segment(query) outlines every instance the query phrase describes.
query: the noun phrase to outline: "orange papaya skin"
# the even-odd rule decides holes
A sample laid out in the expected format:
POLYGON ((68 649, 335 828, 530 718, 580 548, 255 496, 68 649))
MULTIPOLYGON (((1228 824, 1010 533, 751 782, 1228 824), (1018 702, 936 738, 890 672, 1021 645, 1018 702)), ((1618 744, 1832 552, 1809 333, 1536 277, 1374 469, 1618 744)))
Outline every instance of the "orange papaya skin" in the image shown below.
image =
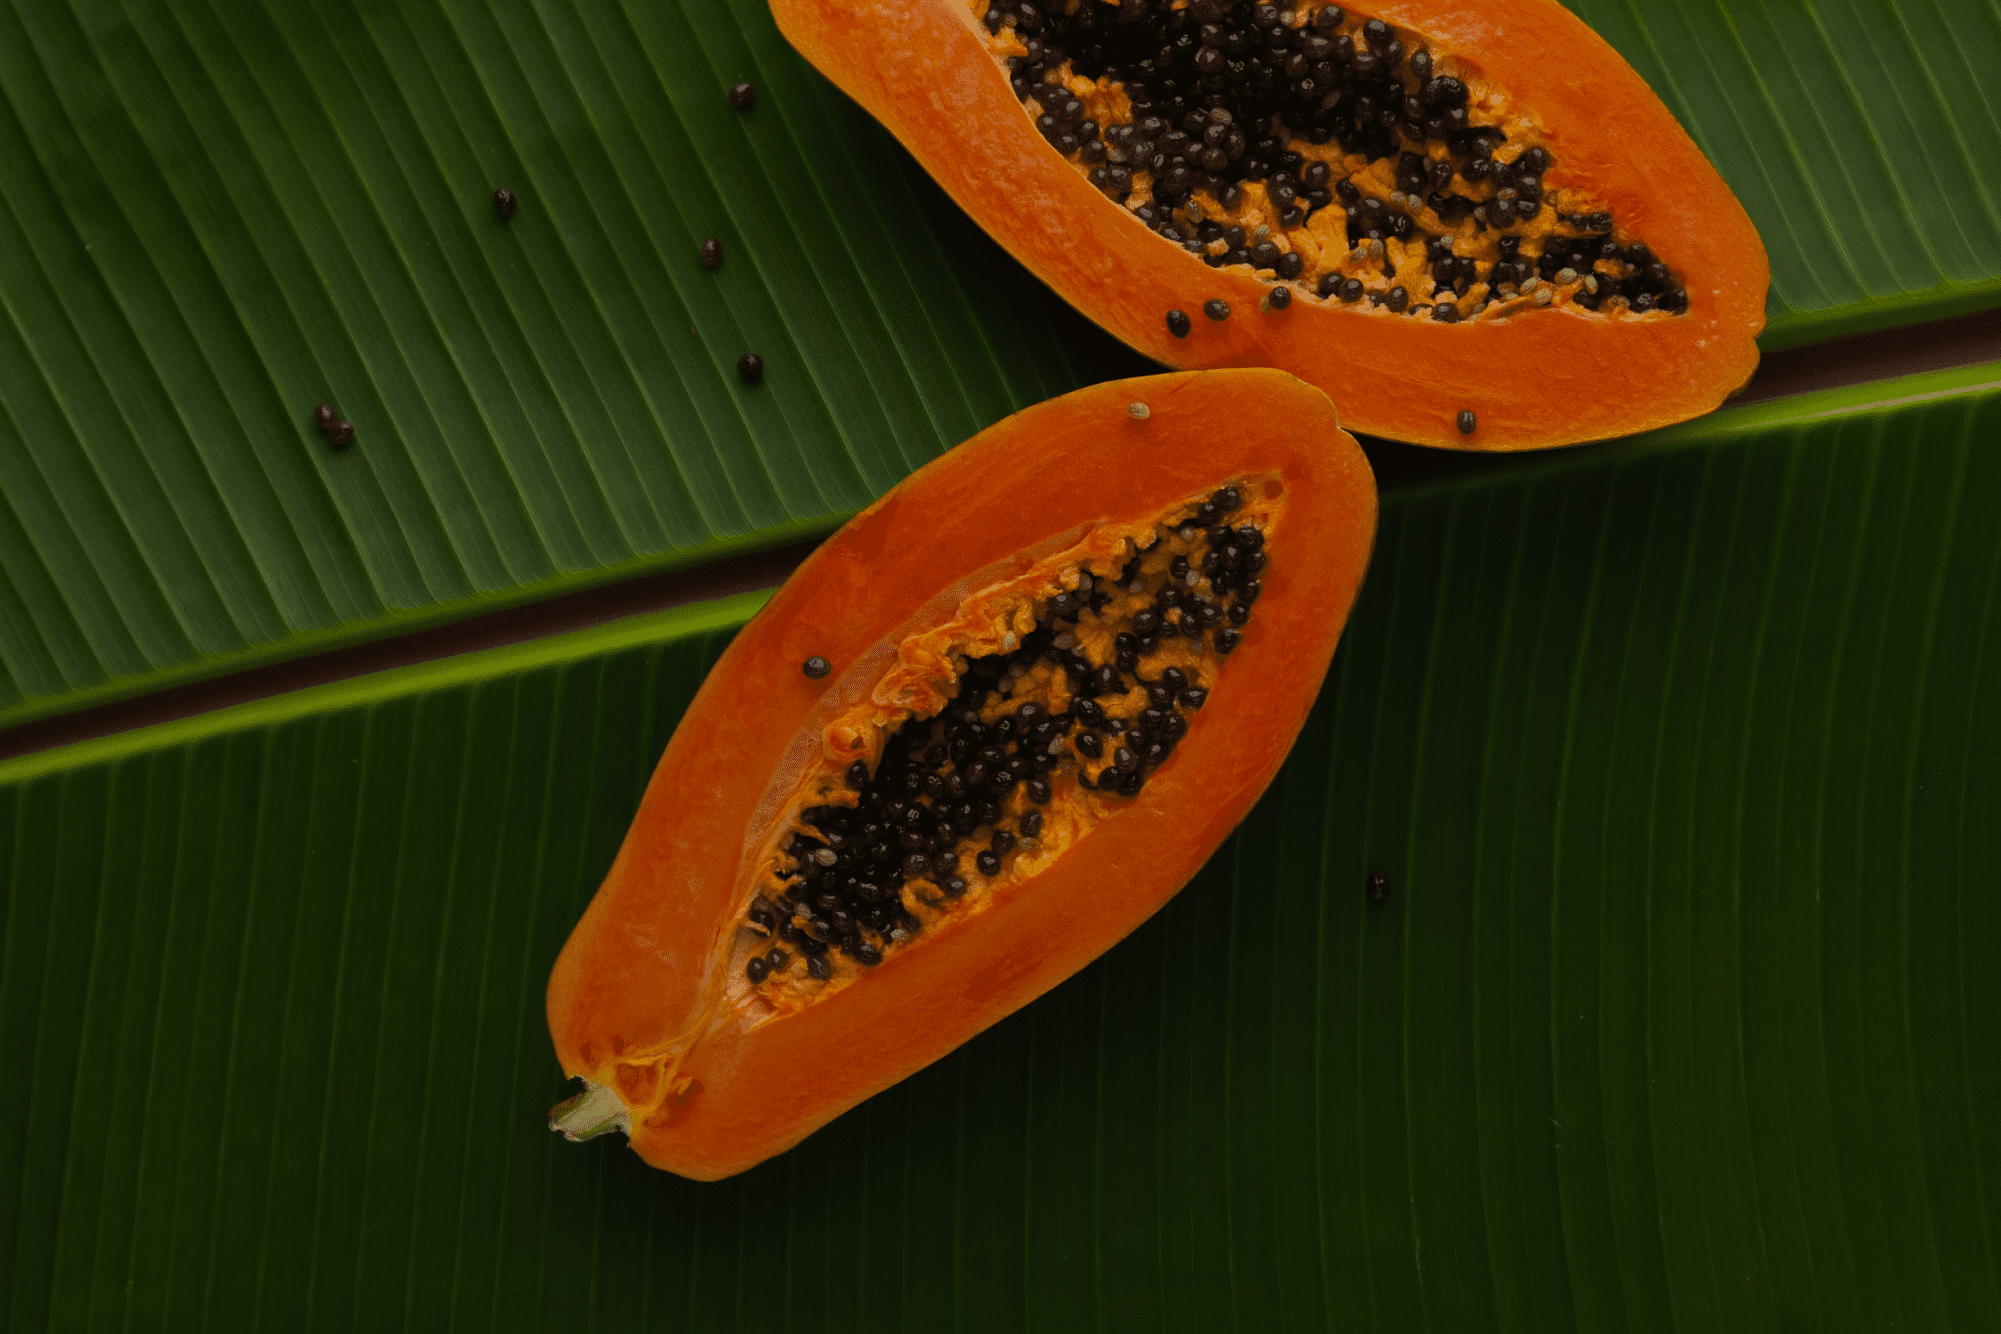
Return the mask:
POLYGON ((1142 923, 1194 874, 1270 783, 1314 701, 1366 567, 1376 525, 1376 492, 1366 461, 1323 394, 1278 371, 1178 373, 1095 386, 1017 413, 924 467, 829 538, 737 636, 706 679, 664 753, 612 868, 557 960, 546 997, 549 1025, 564 1072, 615 1089, 630 1112, 630 1144, 648 1163, 697 1180, 728 1177, 786 1149, 854 1104, 931 1062, 1072 974, 1142 923), (721 998, 753 873, 750 859, 772 801, 835 712, 869 698, 887 646, 938 621, 966 593, 1025 571, 1033 553, 1063 550, 1101 523, 1148 518, 1184 497, 1248 475, 1275 477, 1286 504, 1255 621, 1225 665, 1199 719, 1138 795, 1096 824, 1041 872, 1002 888, 984 908, 929 930, 851 984, 784 1018, 760 1017, 721 998), (836 665, 825 680, 804 676, 800 663, 818 654, 836 665))
POLYGON ((1726 184, 1646 82, 1602 39, 1554 0, 1390 0, 1347 11, 1381 19, 1464 61, 1542 123, 1542 141, 1556 157, 1548 182, 1589 184, 1631 234, 1644 239, 1686 286, 1690 307, 1685 314, 1611 320, 1568 307, 1450 325, 1302 295, 1283 311, 1261 312, 1259 298, 1272 289, 1242 266, 1213 270, 1099 193, 1029 122, 965 0, 771 0, 779 28, 804 56, 887 127, 992 237, 1078 309, 1137 350, 1172 367, 1278 366, 1328 392, 1351 430, 1434 447, 1498 452, 1549 447, 1631 434, 1706 413, 1744 385, 1757 365, 1756 336, 1763 330, 1770 265, 1754 227, 1726 184), (1170 308, 1187 312, 1195 326, 1185 339, 1170 335, 1164 320, 1170 308), (1201 316, 1210 298, 1226 299, 1234 313, 1219 324, 1201 316), (1473 435, 1457 427, 1462 409, 1477 414, 1473 435))

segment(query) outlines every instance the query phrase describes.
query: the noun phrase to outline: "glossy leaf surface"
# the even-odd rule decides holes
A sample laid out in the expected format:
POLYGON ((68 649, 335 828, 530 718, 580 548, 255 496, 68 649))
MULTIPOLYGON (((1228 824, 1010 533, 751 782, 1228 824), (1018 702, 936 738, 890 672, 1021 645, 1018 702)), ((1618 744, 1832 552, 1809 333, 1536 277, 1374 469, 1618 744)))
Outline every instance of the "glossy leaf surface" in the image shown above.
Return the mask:
POLYGON ((18 1074, 0 1121, 0 1257, 9 1327, 774 1329, 1994 1329, 2001 1316, 1990 1202, 2001 1197, 2001 899, 2001 528, 2001 367, 1739 410, 1656 438, 1525 461, 1386 497, 1376 565, 1317 712, 1277 784, 1234 840, 1166 911, 1069 984, 767 1166, 708 1187, 649 1172, 616 1140, 565 1145, 541 1125, 560 1088, 540 1011, 549 962, 608 861, 676 714, 751 598, 367 679, 0 765, 0 1066, 18 1074), (1369 872, 1388 877, 1388 903, 1368 907, 1369 872))
POLYGON ((891 141, 790 52, 760 4, 425 3, 402 5, 74 3, 21 7, 0 15, 0 297, 9 318, 0 323, 0 724, 634 574, 823 532, 938 452, 1011 411, 1073 387, 1029 282, 909 166, 891 141), (311 426, 320 401, 354 424, 354 444, 338 453, 311 426), (736 364, 746 351, 764 358, 763 380, 746 386, 736 364), (504 184, 520 201, 511 221, 497 217, 492 192, 504 184), (747 111, 725 97, 739 79, 758 89, 747 111), (705 268, 699 245, 713 236, 722 265, 705 268))
MULTIPOLYGON (((64 0, 0 14, 0 640, 0 725, 824 530, 942 448, 1075 382, 1026 279, 778 37, 760 0, 652 4, 431 0, 393 6, 64 0), (355 422, 355 445, 336 456, 307 423, 320 400, 355 422), (746 390, 733 367, 751 349, 765 357, 765 380, 746 390), (489 198, 506 183, 522 201, 511 223, 496 219, 489 198), (741 77, 759 89, 748 113, 722 96, 741 77), (703 269, 697 245, 711 234, 723 243, 722 268, 703 269)), ((2001 120, 1983 73, 2001 63, 2001 28, 1989 3, 1644 5, 1579 0, 1577 6, 1665 96, 1752 212, 1775 267, 1769 348, 1943 315, 2001 301, 2001 120)))
POLYGON ((1566 0, 1566 4, 1616 47, 1666 101, 1745 204, 1766 245, 1773 273, 1765 351, 2001 305, 2001 183, 1992 167, 2001 157, 2001 103, 1984 72, 2001 59, 2001 17, 1987 0, 1709 0, 1705 3, 1644 4, 1626 0, 1566 0))

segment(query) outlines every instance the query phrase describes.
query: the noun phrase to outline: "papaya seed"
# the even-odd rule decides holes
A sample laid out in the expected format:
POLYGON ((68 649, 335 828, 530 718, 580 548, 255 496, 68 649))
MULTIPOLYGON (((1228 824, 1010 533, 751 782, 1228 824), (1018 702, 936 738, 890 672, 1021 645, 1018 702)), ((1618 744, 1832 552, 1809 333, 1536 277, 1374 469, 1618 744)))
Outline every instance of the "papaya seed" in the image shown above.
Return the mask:
MULTIPOLYGON (((1122 0, 1116 23, 1103 23, 1098 3, 1039 7, 1024 0, 1002 0, 983 11, 989 46, 1040 134, 1105 194, 1163 238, 1202 256, 1211 267, 1244 265, 1267 283, 1305 278, 1320 299, 1359 300, 1346 283, 1378 271, 1396 281, 1394 240, 1410 251, 1460 235, 1475 254, 1410 297, 1465 296, 1474 283, 1497 289, 1526 239, 1531 258, 1581 263, 1587 282, 1569 304, 1613 318, 1687 311, 1686 291, 1640 240, 1612 247, 1616 218, 1594 202, 1590 181, 1547 183, 1554 160, 1530 111, 1495 111, 1492 95, 1438 69, 1441 58, 1416 33, 1310 0, 1289 12, 1250 0, 1209 0, 1189 8, 1122 0), (1297 244, 1314 213, 1341 208, 1350 253, 1315 243, 1313 273, 1297 244), (1081 78, 1123 97, 1106 107, 1071 94, 1081 78)), ((1521 305, 1410 300, 1386 303, 1392 313, 1444 322, 1533 311, 1552 301, 1521 305)), ((1287 296, 1260 300, 1265 311, 1286 308, 1287 296)))
MULTIPOLYGON (((946 708, 888 723, 871 758, 852 761, 837 782, 853 795, 850 803, 836 799, 831 778, 787 820, 790 832, 741 921, 750 931, 775 934, 827 967, 766 997, 783 1010, 829 993, 806 983, 853 981, 835 954, 864 968, 909 944, 926 924, 913 908, 948 917, 971 891, 961 866, 969 866, 981 897, 1005 891, 1013 859, 1043 850, 1047 810, 1064 812, 1058 852, 1105 808, 1078 809, 1069 782, 1111 800, 1132 798, 1172 753, 1208 696, 1214 668, 1197 660, 1206 643, 1220 660, 1238 647, 1258 595, 1272 509, 1246 510, 1246 488, 1226 482, 1201 498, 1176 505, 1156 520, 1151 538, 1130 538, 1122 567, 1065 570, 1054 589, 1024 606, 1034 623, 1006 614, 1011 629, 995 652, 967 654, 946 708)), ((815 654, 801 665, 809 679, 830 674, 830 661, 815 654)), ((770 978, 783 972, 783 951, 764 955, 770 978)), ((1127 412, 1137 420, 1151 415, 1146 403, 1131 402, 1127 412)))

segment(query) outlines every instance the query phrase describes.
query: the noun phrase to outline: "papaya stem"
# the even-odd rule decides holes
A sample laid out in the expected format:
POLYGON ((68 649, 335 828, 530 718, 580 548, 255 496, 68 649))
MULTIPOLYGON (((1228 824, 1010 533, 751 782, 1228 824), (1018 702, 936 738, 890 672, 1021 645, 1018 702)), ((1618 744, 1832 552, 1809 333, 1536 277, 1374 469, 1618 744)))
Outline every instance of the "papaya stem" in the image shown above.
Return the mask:
POLYGON ((549 1127, 561 1133, 572 1142, 583 1142, 614 1130, 630 1135, 631 1123, 628 1110, 611 1084, 597 1085, 585 1080, 585 1091, 556 1105, 550 1112, 549 1127))

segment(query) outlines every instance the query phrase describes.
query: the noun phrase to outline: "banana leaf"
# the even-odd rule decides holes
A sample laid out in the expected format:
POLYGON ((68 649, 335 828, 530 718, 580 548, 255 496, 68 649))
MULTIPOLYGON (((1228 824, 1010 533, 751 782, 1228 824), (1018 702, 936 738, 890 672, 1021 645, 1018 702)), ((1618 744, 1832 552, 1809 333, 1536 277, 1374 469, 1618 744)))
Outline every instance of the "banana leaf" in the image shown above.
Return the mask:
MULTIPOLYGON (((1102 372, 1102 358, 1076 359, 1077 321, 985 240, 889 140, 783 44, 759 0, 601 4, 565 0, 401 3, 55 0, 0 15, 0 726, 825 530, 926 459, 1008 412, 1102 372), (337 455, 308 423, 323 400, 356 425, 355 444, 337 455), (733 368, 747 350, 765 358, 765 380, 746 388, 733 368), (506 223, 488 202, 502 184, 522 201, 506 223), (758 88, 748 112, 722 95, 739 78, 758 88), (702 268, 698 242, 721 239, 722 268, 702 268)), ((1774 260, 1771 347, 2001 302, 2000 129, 1985 72, 2001 61, 2001 27, 1986 3, 1718 3, 1645 6, 1591 0, 1578 6, 1660 89, 1748 204, 1774 260)))
POLYGON ((0 342, 0 724, 826 530, 932 456, 1004 414, 1075 386, 1032 283, 943 198, 877 127, 795 57, 757 4, 121 5, 79 1, 0 13, 0 292, 10 312, 0 342), (354 423, 354 444, 336 453, 311 424, 319 401, 354 423), (736 363, 748 351, 764 358, 763 381, 746 386, 736 363), (736 110, 725 90, 753 80, 755 104, 736 110), (501 185, 520 200, 510 221, 492 203, 501 185), (721 267, 705 268, 700 242, 721 243, 721 267))
POLYGON ((1762 348, 1768 351, 2001 305, 2001 101, 1988 74, 2001 59, 2001 18, 1986 0, 1694 0, 1647 4, 1629 0, 1565 0, 1646 78, 1711 158, 1749 211, 1767 247, 1774 275, 1762 348))
POLYGON ((1988 1203, 2001 1196, 2001 751, 2001 453, 2001 365, 1735 409, 1687 428, 1390 492, 1374 568, 1318 707, 1279 780, 1242 829, 1168 908, 1088 970, 937 1064, 744 1177, 702 1186, 648 1170, 616 1138, 571 1146, 542 1126, 563 1087, 542 1023, 541 990, 556 949, 606 867, 673 720, 756 595, 340 683, 0 764, 0 1067, 14 1075, 0 1124, 0 1284, 7 1328, 886 1330, 906 1329, 1983 1330, 2001 1327, 2001 1281, 1988 1203))

